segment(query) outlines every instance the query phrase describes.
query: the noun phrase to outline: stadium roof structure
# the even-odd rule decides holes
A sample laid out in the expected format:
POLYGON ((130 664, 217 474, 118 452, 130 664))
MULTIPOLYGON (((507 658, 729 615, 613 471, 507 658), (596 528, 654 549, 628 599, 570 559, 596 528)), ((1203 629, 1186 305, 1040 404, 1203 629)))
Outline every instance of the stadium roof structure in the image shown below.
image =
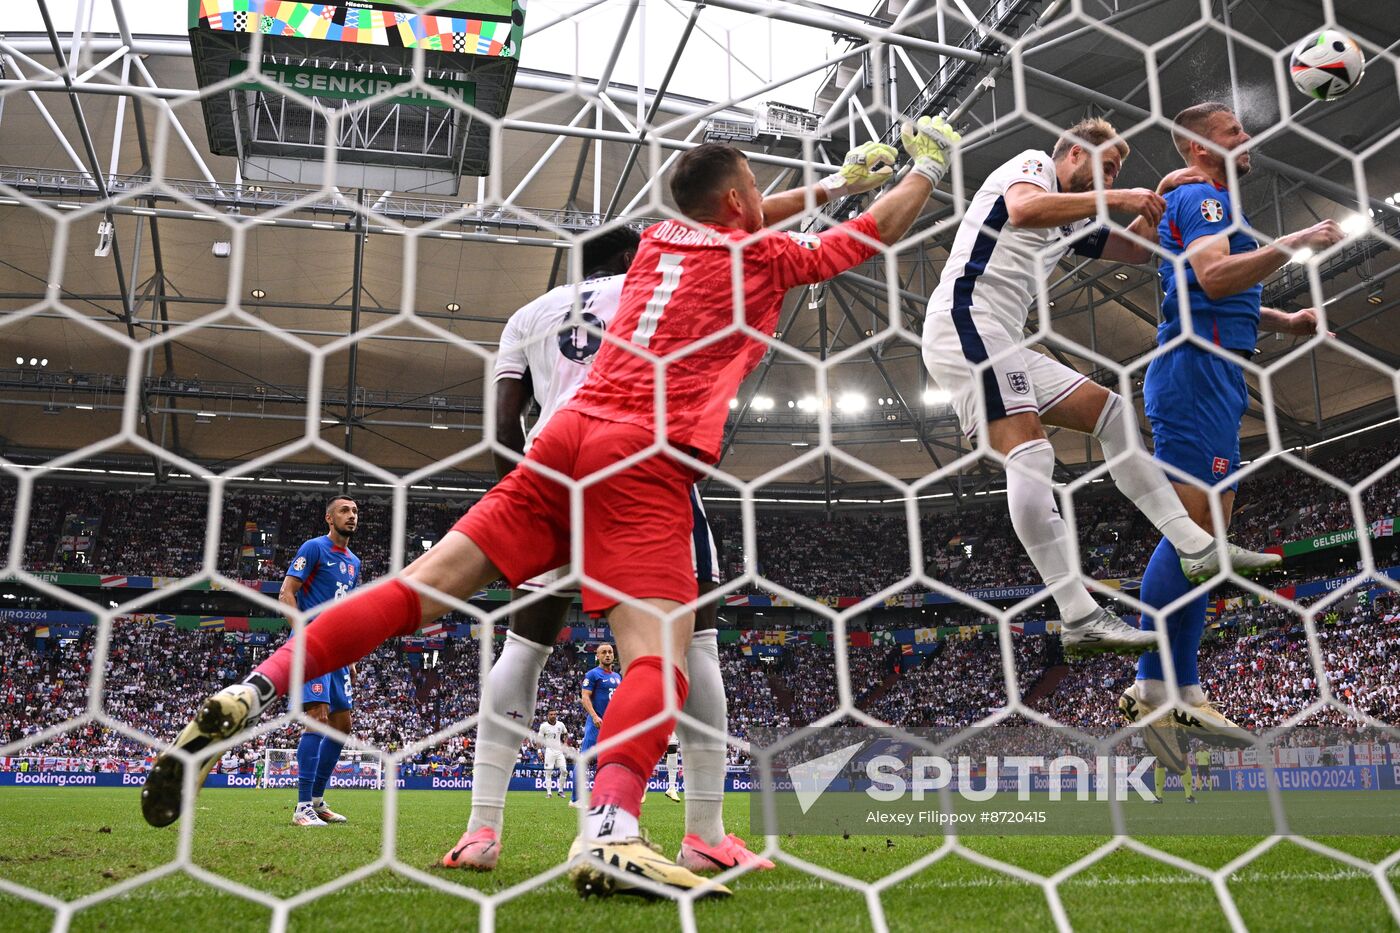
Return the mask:
MULTIPOLYGON (((1325 262, 1287 267, 1266 285, 1266 301, 1297 308, 1322 297, 1338 345, 1288 357, 1298 340, 1263 337, 1256 363, 1276 367, 1245 422, 1245 457, 1268 450, 1266 396, 1283 446, 1305 445, 1396 417, 1396 288, 1386 289, 1400 239, 1400 106, 1393 43, 1393 24, 1378 4, 1337 2, 1337 24, 1368 44, 1373 59, 1363 84, 1340 101, 1310 104, 1288 87, 1282 124, 1276 82, 1290 45, 1320 24, 1318 4, 1301 0, 1225 0, 1205 22, 1194 2, 884 1, 877 6, 752 0, 531 2, 521 60, 489 178, 465 181, 456 198, 402 191, 315 188, 244 177, 237 158, 210 155, 181 3, 142 4, 136 28, 111 13, 111 3, 36 2, 31 12, 9 12, 0 58, 0 314, 44 305, 35 315, 0 328, 0 453, 16 462, 40 462, 118 433, 127 382, 141 380, 142 430, 152 443, 222 472, 303 437, 310 361, 304 351, 371 328, 371 335, 327 357, 318 418, 327 441, 392 473, 407 474, 479 442, 490 371, 483 357, 410 323, 374 330, 409 302, 418 318, 490 350, 511 311, 569 276, 568 240, 615 220, 653 217, 667 158, 700 138, 729 139, 750 152, 761 187, 777 191, 837 160, 852 139, 889 135, 902 117, 955 110, 968 138, 957 179, 917 224, 922 234, 899 254, 897 290, 869 270, 789 295, 779 334, 797 353, 772 354, 742 388, 730 421, 724 470, 744 480, 777 470, 773 496, 824 501, 891 498, 896 492, 855 462, 911 482, 969 452, 949 410, 929 388, 915 341, 926 297, 941 274, 959 207, 992 168, 1026 148, 1049 148, 1056 128, 1090 114, 1112 118, 1134 147, 1119 186, 1151 185, 1179 163, 1161 118, 1202 99, 1225 98, 1262 137, 1241 192, 1254 228, 1271 236, 1336 217, 1354 236, 1325 262), (820 441, 821 396, 840 457, 810 457, 786 473, 781 468, 820 441), (231 301, 281 334, 237 317, 206 321, 231 301), (135 363, 121 339, 156 337, 135 363), (96 17, 75 29, 75 6, 96 17)), ((1153 348, 1159 291, 1156 268, 1065 261, 1046 292, 1050 329, 1059 337, 1046 350, 1109 385, 1153 348)), ((306 449, 267 469, 307 479, 351 480, 352 469, 306 449)), ((424 485, 474 489, 491 473, 482 455, 445 469, 424 485)), ((1099 457, 1082 437, 1054 436, 1059 459, 1070 474, 1099 457)), ((980 466, 928 489, 962 495, 987 489, 997 471, 980 466)), ((115 445, 91 459, 109 466, 152 461, 134 447, 115 445)))

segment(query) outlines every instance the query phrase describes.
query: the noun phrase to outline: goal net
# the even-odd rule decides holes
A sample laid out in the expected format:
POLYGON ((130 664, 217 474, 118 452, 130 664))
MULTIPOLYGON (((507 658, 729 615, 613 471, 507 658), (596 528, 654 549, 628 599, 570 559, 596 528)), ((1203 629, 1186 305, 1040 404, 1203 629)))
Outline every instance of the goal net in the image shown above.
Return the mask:
MULTIPOLYGON (((502 333, 511 314, 556 286, 572 286, 556 331, 526 348, 585 362, 607 345, 649 365, 666 427, 667 372, 732 337, 738 350, 716 368, 753 362, 728 405, 716 462, 658 430, 653 450, 691 468, 719 550, 718 584, 686 608, 716 608, 729 721, 721 731, 729 823, 779 868, 724 876, 763 926, 830 924, 832 904, 877 930, 921 923, 960 892, 988 890, 1066 930, 1088 891, 1192 890, 1191 910, 1238 930, 1268 924, 1279 884, 1367 906, 1364 926, 1400 923, 1395 843, 1297 830, 1297 788, 1395 792, 1400 555, 1395 542, 1400 383, 1391 278, 1400 241, 1400 110, 1393 22, 1353 4, 1070 0, 400 0, 197 0, 180 20, 132 0, 46 0, 0 33, 0 538, 6 549, 0 612, 0 784, 135 786, 207 694, 241 677, 315 618, 278 601, 301 541, 325 528, 325 499, 342 490, 358 499, 363 583, 396 573, 437 545, 511 465, 538 410, 500 387, 502 333), (744 317, 665 358, 591 314, 584 256, 603 234, 683 218, 668 184, 680 155, 710 141, 742 149, 758 188, 775 223, 799 249, 825 257, 821 233, 882 205, 895 189, 812 188, 871 140, 893 146, 897 180, 911 171, 900 128, 936 115, 960 132, 940 182, 905 232, 837 276, 788 290, 771 321, 744 317), (1242 847, 1178 844, 1113 810, 1092 834, 1025 853, 947 826, 867 847, 838 832, 781 833, 765 780, 810 754, 812 785, 789 793, 800 818, 828 787, 856 793, 866 759, 843 754, 843 729, 881 731, 883 746, 952 754, 976 728, 1071 729, 1085 756, 1123 754, 1096 786, 1122 789, 1147 755, 1180 761, 1162 786, 1183 795, 1192 783, 1264 802, 1242 847), (1278 556, 1282 566, 1252 578, 1230 559, 1163 603, 1150 601, 1147 567, 1163 535, 1121 495, 1121 469, 1154 453, 1214 540, 1278 556), (1131 624, 1157 629, 1164 698, 1142 717, 1121 699, 1137 687, 1133 657, 1069 658, 1059 598, 1080 590, 1131 624), (1145 401, 1179 350, 1227 380, 1238 428, 1222 444, 1150 431, 1162 411, 1219 402, 1185 380, 1145 401), (1336 101, 1310 101, 1288 79, 1296 43, 1326 27, 1358 43, 1367 78, 1336 101), (1034 480, 1066 536, 1027 556, 1014 474, 1028 446, 1046 463, 1034 480), (1189 227, 1218 237, 1188 256, 1183 216, 1153 192, 1197 147, 1221 175, 1171 181, 1204 188, 1189 227), (1120 457, 1106 459, 1098 420, 1063 404, 1084 385, 1118 394, 1129 427, 1120 457), (1198 704, 1195 686, 1249 736, 1228 749, 1177 743, 1198 704), (941 383, 924 321, 944 289, 948 351, 968 384, 941 383), (1240 123, 1172 131, 1177 112, 1211 100, 1240 123), (1080 197, 1073 217, 1028 208, 1025 188, 1080 197), (1047 434, 1008 440, 996 425, 1037 413, 1047 434), (1090 117, 1111 122, 1112 139, 1056 141, 1090 117), (980 300, 1027 312, 979 333, 980 300), (1228 263, 1249 251, 1252 273, 1203 274, 1198 255, 1228 263), (1204 611, 1204 630, 1178 640, 1178 614, 1204 611), (998 171, 1022 197, 979 196, 998 171), (1245 293, 1244 309, 1215 315, 1212 302, 1245 293), (1200 685, 1182 679, 1186 657, 1200 660, 1200 685), (1045 587, 1046 560, 1067 570, 1045 587)), ((129 873, 60 884, 17 861, 0 861, 0 914, 15 906, 56 931, 168 884, 173 872, 283 930, 301 907, 375 885, 477 911, 484 930, 560 893, 565 853, 490 883, 441 870, 423 843, 443 825, 411 811, 418 789, 469 790, 486 680, 511 620, 510 588, 495 580, 416 633, 384 644, 358 663, 354 728, 329 786, 380 790, 381 833, 358 866, 296 864, 297 879, 206 865, 212 820, 186 795, 177 838, 129 873)), ((570 607, 541 679, 538 713, 501 719, 521 743, 511 790, 544 789, 544 711, 560 712, 569 786, 593 764, 578 685, 612 630, 582 612, 573 590, 595 587, 573 528, 573 574, 546 585, 570 607)), ((287 701, 214 752, 254 752, 266 787, 293 786, 305 701, 296 676, 287 701)), ((581 509, 604 477, 545 476, 581 509)), ((681 271, 669 265, 646 314, 654 328, 681 271)), ((692 891, 667 916, 689 932, 704 924, 692 891)), ((739 246, 731 280, 714 282, 718 302, 745 297, 739 246)), ((686 789, 699 769, 683 747, 686 789)), ((649 786, 667 788, 664 758, 649 786)))

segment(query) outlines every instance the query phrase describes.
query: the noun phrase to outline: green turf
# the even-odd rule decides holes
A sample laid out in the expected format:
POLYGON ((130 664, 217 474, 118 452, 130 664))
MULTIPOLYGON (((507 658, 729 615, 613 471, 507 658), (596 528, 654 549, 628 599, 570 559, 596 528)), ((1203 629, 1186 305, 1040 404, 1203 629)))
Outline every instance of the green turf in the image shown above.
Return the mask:
MULTIPOLYGON (((70 901, 168 863, 177 851, 177 829, 152 830, 140 820, 136 789, 20 788, 0 790, 0 877, 70 901)), ((382 793, 336 791, 331 802, 352 822, 315 831, 290 826, 290 791, 210 790, 200 796, 192 858, 203 868, 276 897, 294 896, 375 861, 383 850, 382 793)), ((862 882, 877 880, 935 850, 940 840, 912 835, 785 838, 784 851, 853 880, 854 887, 818 879, 790 865, 736 881, 734 899, 695 905, 699 928, 792 931, 873 929, 862 882)), ((396 849, 403 863, 458 887, 494 894, 559 864, 576 825, 575 811, 538 793, 511 794, 502 866, 490 876, 444 870, 436 862, 462 830, 470 795, 464 792, 400 792, 396 849)), ((1228 880, 1242 917, 1251 930, 1395 929, 1394 922, 1372 877, 1285 840, 1228 880)), ((1119 850, 1061 884, 1058 896, 1076 929, 1105 930, 1189 927, 1202 931, 1228 928, 1209 881, 1136 852, 1119 850)), ((879 900, 891 930, 1043 930, 1054 920, 1044 890, 954 853, 882 892, 879 900)), ((290 912, 290 930, 467 930, 480 926, 480 909, 473 901, 436 890, 404 875, 382 869, 290 912)), ((78 912, 71 929, 82 931, 185 931, 213 925, 222 933, 266 929, 273 914, 267 906, 212 888, 181 870, 78 912)), ((500 930, 667 930, 681 927, 676 906, 625 899, 581 902, 560 878, 496 907, 500 930)), ((965 849, 1041 875, 1050 875, 1098 849, 1105 837, 968 836, 965 849)), ((1258 842, 1258 837, 1143 837, 1145 844, 1209 868, 1223 866, 1258 842)), ((653 794, 643 823, 673 853, 682 834, 682 807, 653 794)), ((53 914, 0 893, 0 931, 43 930, 51 926, 53 914)), ((1321 841, 1368 861, 1379 861, 1400 845, 1393 837, 1334 837, 1321 841)), ((748 796, 735 793, 726 803, 728 825, 742 835, 748 826, 748 796)), ((1230 795, 1222 794, 1206 805, 1228 807, 1230 795)))

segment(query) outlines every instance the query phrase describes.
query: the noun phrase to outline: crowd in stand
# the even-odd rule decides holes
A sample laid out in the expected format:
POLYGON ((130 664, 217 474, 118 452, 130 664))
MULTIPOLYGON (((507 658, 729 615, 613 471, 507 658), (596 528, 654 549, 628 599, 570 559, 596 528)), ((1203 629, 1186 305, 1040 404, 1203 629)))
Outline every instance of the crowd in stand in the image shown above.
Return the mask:
MULTIPOLYGON (((764 511, 757 525, 756 569, 762 579, 807 596, 870 594, 906 580, 910 591, 928 591, 928 579, 963 590, 1023 584, 1038 579, 1006 519, 1004 502, 994 496, 958 510, 925 510, 912 530, 903 512, 838 513, 764 511), (911 567, 910 533, 917 534, 922 545, 923 567, 911 567)), ((210 498, 205 493, 173 488, 104 487, 42 482, 35 485, 26 532, 24 567, 34 570, 75 570, 114 575, 184 576, 201 569, 210 498)), ((217 569, 233 578, 279 579, 304 538, 323 529, 324 498, 227 489, 223 501, 217 569)), ((1347 497, 1337 486, 1282 463, 1244 480, 1236 502, 1235 541, 1257 547, 1354 527, 1347 497)), ((1086 571, 1095 576, 1110 577, 1139 574, 1159 536, 1109 482, 1100 482, 1075 497, 1074 513, 1086 571)), ((367 495, 359 501, 361 531, 351 544, 371 575, 389 567, 391 512, 388 500, 367 495)), ((460 514, 465 502, 411 501, 406 519, 406 560, 443 535, 460 514)), ((1395 441, 1321 460, 1317 466, 1343 483, 1360 483, 1380 471, 1400 450, 1395 441)), ((711 519, 730 578, 745 572, 742 527, 738 514, 713 508, 711 519)), ((1392 517, 1400 510, 1400 473, 1397 469, 1365 487, 1360 496, 1366 522, 1392 517)), ((13 512, 14 485, 0 483, 0 516, 13 512)), ((0 549, 8 545, 10 522, 0 522, 0 549)))
MULTIPOLYGON (((169 576, 195 573, 201 567, 208 496, 178 489, 143 490, 40 483, 35 489, 23 555, 26 568, 169 576)), ((102 670, 104 710, 111 718, 165 742, 190 717, 194 701, 251 667, 253 647, 222 635, 118 622, 102 670)), ((908 656, 887 643, 847 650, 851 704, 881 719, 911 726, 963 725, 985 717, 1005 704, 1003 665, 997 638, 978 636, 942 642, 931 654, 908 656)), ((808 596, 870 594, 911 576, 908 522, 902 513, 813 515, 764 511, 758 526, 757 570, 764 578, 808 596)), ((475 641, 449 638, 443 648, 414 657, 395 641, 361 661, 356 691, 355 734, 362 741, 395 752, 477 713, 481 658, 475 641)), ((1276 607, 1253 607, 1236 613, 1202 645, 1202 684, 1222 709, 1249 728, 1277 724, 1319 696, 1302 626, 1276 607)), ((721 651, 734 735, 741 739, 757 728, 788 729, 818 720, 840 706, 835 653, 825 646, 802 642, 766 658, 726 643, 721 651)), ((0 621, 0 744, 15 742, 85 713, 95 629, 40 651, 28 625, 0 621)), ((1020 585, 1037 580, 1004 515, 1004 504, 994 498, 957 512, 926 512, 918 521, 927 577, 964 589, 1020 585)), ((1357 606, 1319 626, 1319 644, 1333 694, 1341 702, 1391 722, 1400 714, 1400 625, 1384 618, 1397 610, 1388 599, 1380 606, 1357 606)), ((1350 505, 1337 488, 1291 467, 1245 483, 1239 497, 1235 538, 1256 547, 1352 526, 1350 505)), ((249 577, 248 526, 269 535, 251 561, 259 575, 276 580, 306 535, 323 527, 324 500, 229 491, 223 505, 218 567, 231 577, 249 577)), ((1105 483, 1076 502, 1076 525, 1088 569, 1100 577, 1139 574, 1158 535, 1105 483)), ((1083 725, 1113 723, 1118 695, 1133 677, 1130 662, 1108 658, 1077 664, 1035 705, 1061 721, 1083 725)), ((544 668, 539 710, 559 709, 576 744, 584 726, 577 696, 582 673, 595 662, 572 645, 561 645, 544 668)), ((27 753, 56 756, 137 757, 149 750, 130 737, 93 722, 36 743, 27 753)), ((360 503, 362 532, 353 544, 371 578, 389 563, 387 503, 370 499, 360 503)), ((1059 663, 1055 637, 1015 636, 1013 654, 1020 689, 1029 694, 1048 668, 1059 663)), ((412 769, 459 774, 469 760, 473 731, 467 728, 414 755, 412 769)), ((410 544, 437 540, 459 513, 460 504, 422 503, 409 508, 410 544)), ((1322 464, 1345 482, 1359 482, 1385 465, 1400 447, 1393 442, 1322 464)), ((1399 471, 1367 486, 1360 494, 1368 522, 1400 512, 1399 471)), ((717 512, 713 523, 731 574, 744 572, 737 517, 717 512)), ((294 747, 300 730, 288 727, 258 736, 251 749, 294 747)), ((13 483, 0 485, 0 515, 14 507, 13 483)), ((1378 561, 1394 560, 1395 538, 1378 540, 1378 561)), ((974 620, 970 610, 954 609, 938 625, 974 620)), ((8 545, 10 522, 0 522, 0 548, 8 545)), ((527 742, 521 751, 528 764, 539 756, 527 742)))

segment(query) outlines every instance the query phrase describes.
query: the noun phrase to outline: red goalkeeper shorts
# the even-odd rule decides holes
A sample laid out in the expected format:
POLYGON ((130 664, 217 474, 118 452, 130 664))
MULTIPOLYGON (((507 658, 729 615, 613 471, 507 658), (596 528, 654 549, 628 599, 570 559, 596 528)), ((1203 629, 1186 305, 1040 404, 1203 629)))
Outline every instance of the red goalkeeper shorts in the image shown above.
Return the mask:
MULTIPOLYGON (((690 602, 698 596, 692 549, 693 514, 688 493, 697 473, 665 452, 658 452, 582 489, 582 560, 583 576, 582 595, 584 612, 602 615, 625 597, 690 602), (599 591, 599 585, 615 592, 599 591)), ((566 408, 556 413, 534 442, 526 458, 453 526, 480 547, 513 587, 571 561, 571 511, 569 487, 532 467, 534 463, 576 480, 589 477, 651 446, 655 435, 643 427, 598 419, 566 408)))

